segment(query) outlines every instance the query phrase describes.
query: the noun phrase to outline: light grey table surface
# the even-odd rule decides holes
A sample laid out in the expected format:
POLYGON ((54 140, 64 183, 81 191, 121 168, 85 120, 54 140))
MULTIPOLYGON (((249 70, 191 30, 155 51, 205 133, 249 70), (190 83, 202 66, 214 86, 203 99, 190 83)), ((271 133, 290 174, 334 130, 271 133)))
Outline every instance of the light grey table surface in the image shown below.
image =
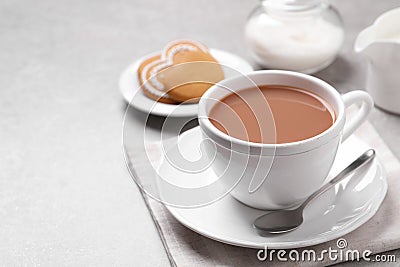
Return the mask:
MULTIPOLYGON (((116 85, 121 71, 135 59, 145 54, 159 49, 169 41, 182 37, 200 40, 209 46, 229 51, 249 59, 244 43, 243 28, 247 16, 258 1, 207 1, 203 0, 139 1, 125 0, 105 1, 1 0, 0 6, 0 264, 6 266, 158 266, 168 265, 168 260, 148 211, 136 186, 130 177, 124 163, 122 151, 122 121, 126 106, 116 85)), ((372 22, 380 13, 400 5, 400 1, 349 0, 334 2, 343 15, 347 31, 345 43, 339 58, 332 66, 316 75, 333 84, 341 92, 364 87, 366 60, 351 51, 357 33, 372 22)), ((372 113, 370 120, 395 154, 400 158, 400 118, 375 109, 372 113)), ((129 127, 140 135, 144 127, 145 115, 132 109, 128 114, 129 127)), ((148 128, 155 134, 162 118, 152 117, 148 128)))

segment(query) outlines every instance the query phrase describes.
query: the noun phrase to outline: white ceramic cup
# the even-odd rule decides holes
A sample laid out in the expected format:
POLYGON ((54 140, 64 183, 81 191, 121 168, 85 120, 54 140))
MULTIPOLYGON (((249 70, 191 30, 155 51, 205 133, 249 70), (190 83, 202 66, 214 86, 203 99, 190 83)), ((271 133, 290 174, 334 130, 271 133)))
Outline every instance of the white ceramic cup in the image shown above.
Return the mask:
POLYGON ((199 103, 198 118, 203 137, 212 142, 205 142, 205 155, 216 156, 212 165, 215 173, 220 177, 229 176, 230 181, 227 186, 235 185, 230 194, 241 202, 254 208, 272 210, 292 207, 297 205, 319 188, 323 183, 333 163, 340 142, 349 137, 366 119, 373 106, 373 99, 365 91, 352 91, 341 96, 331 85, 315 77, 295 72, 274 70, 252 72, 244 76, 224 80, 210 88, 202 97, 199 103), (277 144, 264 144, 245 141, 232 137, 218 130, 208 119, 209 113, 215 103, 233 92, 252 87, 272 84, 286 85, 306 89, 325 99, 334 109, 336 116, 336 120, 330 128, 320 134, 310 138, 296 142, 277 144), (360 104, 356 113, 346 120, 346 108, 354 104, 360 104), (251 190, 251 184, 255 181, 262 181, 255 190, 251 190))

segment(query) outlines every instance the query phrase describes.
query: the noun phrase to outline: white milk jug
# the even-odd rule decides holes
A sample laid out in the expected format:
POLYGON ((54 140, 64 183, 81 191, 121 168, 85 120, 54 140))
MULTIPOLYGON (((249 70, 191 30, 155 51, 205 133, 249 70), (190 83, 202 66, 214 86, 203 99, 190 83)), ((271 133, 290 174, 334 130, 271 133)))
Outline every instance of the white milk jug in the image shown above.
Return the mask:
POLYGON ((388 111, 400 114, 400 8, 396 8, 385 13, 378 17, 372 25, 360 32, 356 40, 354 48, 356 52, 364 54, 368 59, 368 65, 367 82, 366 86, 367 90, 372 96, 376 105, 388 111))

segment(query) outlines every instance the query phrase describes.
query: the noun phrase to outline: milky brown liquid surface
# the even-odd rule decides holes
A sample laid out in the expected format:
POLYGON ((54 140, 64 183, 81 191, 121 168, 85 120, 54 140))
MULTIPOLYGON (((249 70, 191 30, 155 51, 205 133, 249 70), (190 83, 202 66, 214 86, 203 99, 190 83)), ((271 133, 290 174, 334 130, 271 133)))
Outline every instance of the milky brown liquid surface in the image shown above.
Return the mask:
POLYGON ((331 106, 322 98, 306 90, 298 88, 280 85, 265 85, 258 88, 251 88, 238 91, 227 96, 213 106, 209 115, 209 119, 214 126, 223 132, 231 136, 242 140, 260 143, 278 144, 298 141, 310 138, 323 132, 329 128, 335 122, 335 115, 331 106))

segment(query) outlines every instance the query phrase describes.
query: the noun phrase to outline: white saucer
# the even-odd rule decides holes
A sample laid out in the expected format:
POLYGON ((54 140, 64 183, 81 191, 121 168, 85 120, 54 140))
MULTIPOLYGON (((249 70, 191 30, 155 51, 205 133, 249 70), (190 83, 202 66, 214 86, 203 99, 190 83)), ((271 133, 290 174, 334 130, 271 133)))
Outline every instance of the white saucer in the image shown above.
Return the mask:
MULTIPOLYGON (((185 226, 202 235, 221 242, 242 247, 257 248, 280 248, 284 249, 308 246, 318 244, 338 238, 356 229, 369 220, 378 210, 387 192, 387 186, 386 174, 382 165, 379 161, 379 154, 372 164, 351 176, 313 202, 306 209, 304 215, 304 223, 297 229, 287 234, 260 236, 252 224, 257 217, 265 213, 265 211, 254 209, 242 204, 229 195, 209 205, 198 208, 179 208, 166 206, 173 216, 185 226)), ((336 174, 361 154, 369 147, 356 137, 352 136, 340 146, 333 168, 327 179, 328 181, 336 174)), ((201 140, 201 130, 197 127, 184 133, 180 136, 178 144, 182 154, 190 155, 193 159, 199 156, 198 146, 201 140)), ((159 168, 161 172, 173 173, 176 177, 176 181, 188 181, 193 180, 190 173, 174 170, 167 160, 163 160, 159 168)), ((204 183, 210 180, 215 180, 215 175, 211 169, 207 169, 203 174, 204 183)))
MULTIPOLYGON (((145 96, 141 90, 137 75, 137 70, 143 60, 154 54, 158 54, 161 52, 157 52, 145 56, 137 60, 123 71, 120 77, 119 84, 120 90, 124 99, 133 107, 144 112, 162 116, 183 117, 193 117, 197 116, 197 104, 174 105, 172 104, 159 103, 145 96)), ((225 51, 214 49, 210 49, 211 54, 223 65, 231 68, 241 73, 247 73, 253 71, 253 69, 247 61, 240 57, 225 51)), ((224 68, 225 79, 237 75, 238 73, 234 71, 230 71, 224 68)))

